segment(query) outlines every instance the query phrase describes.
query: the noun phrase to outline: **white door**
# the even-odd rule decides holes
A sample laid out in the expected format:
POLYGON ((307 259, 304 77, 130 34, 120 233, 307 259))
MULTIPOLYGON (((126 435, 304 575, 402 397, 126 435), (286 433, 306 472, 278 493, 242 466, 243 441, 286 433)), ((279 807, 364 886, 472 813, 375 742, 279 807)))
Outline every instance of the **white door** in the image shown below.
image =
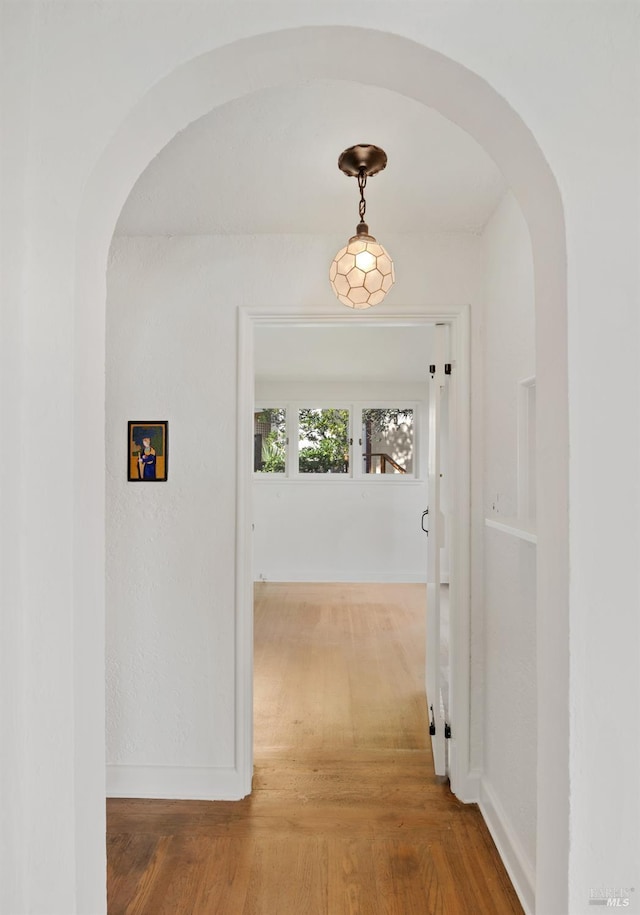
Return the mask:
POLYGON ((428 467, 428 509, 423 515, 423 529, 428 532, 427 548, 426 690, 430 721, 430 730, 436 775, 447 775, 448 695, 448 640, 443 619, 441 599, 441 552, 445 543, 445 521, 442 509, 442 407, 447 377, 445 370, 447 359, 448 328, 444 325, 435 325, 434 344, 429 373, 429 444, 428 467))

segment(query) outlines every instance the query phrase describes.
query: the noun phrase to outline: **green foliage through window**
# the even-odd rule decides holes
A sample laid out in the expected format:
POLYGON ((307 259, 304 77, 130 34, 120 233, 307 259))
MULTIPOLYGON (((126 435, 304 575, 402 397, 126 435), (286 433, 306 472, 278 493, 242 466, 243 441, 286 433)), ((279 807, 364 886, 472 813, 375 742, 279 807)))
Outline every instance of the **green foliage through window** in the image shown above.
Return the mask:
POLYGON ((355 469, 355 475, 385 474, 414 475, 414 409, 393 407, 364 407, 356 403, 352 408, 297 408, 297 432, 290 447, 288 438, 287 407, 264 407, 254 412, 254 473, 286 475, 288 469, 287 460, 297 461, 297 474, 330 474, 351 475, 350 455, 353 438, 360 447, 360 462, 355 469))
POLYGON ((266 473, 284 473, 286 469, 286 410, 282 408, 265 408, 254 414, 254 471, 266 473))
POLYGON ((300 409, 298 418, 299 422, 299 473, 337 473, 344 474, 349 472, 349 409, 328 408, 326 409, 300 409))

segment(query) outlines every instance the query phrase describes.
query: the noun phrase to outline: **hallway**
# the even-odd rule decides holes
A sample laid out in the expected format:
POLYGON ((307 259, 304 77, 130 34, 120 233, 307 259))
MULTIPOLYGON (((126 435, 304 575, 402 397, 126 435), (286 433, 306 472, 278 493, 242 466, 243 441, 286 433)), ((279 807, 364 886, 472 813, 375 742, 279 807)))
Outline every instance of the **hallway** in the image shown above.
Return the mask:
POLYGON ((433 775, 424 692, 424 585, 260 583, 255 587, 255 771, 252 796, 240 802, 108 800, 108 885, 110 915, 424 915, 440 913, 520 913, 521 908, 477 807, 461 805, 433 775))

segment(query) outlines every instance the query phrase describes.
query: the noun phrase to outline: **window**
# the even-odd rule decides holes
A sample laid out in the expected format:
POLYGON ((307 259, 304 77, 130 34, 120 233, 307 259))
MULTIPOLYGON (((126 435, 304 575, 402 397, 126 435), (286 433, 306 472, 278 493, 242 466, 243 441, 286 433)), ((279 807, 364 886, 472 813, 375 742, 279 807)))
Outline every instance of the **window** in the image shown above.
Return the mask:
POLYGON ((286 426, 286 408, 265 407, 254 413, 254 472, 274 474, 284 474, 286 470, 287 435, 286 426))
POLYGON ((376 408, 362 408, 362 416, 360 443, 362 447, 363 474, 413 474, 414 466, 414 410, 409 408, 376 408))
POLYGON ((327 474, 332 473, 349 474, 350 441, 349 432, 349 410, 336 408, 313 409, 301 408, 298 412, 298 473, 318 473, 327 474))
POLYGON ((303 477, 333 476, 344 479, 415 479, 417 465, 415 431, 416 406, 370 405, 359 403, 319 406, 289 402, 277 407, 259 405, 254 413, 254 472, 263 476, 297 479, 303 477))

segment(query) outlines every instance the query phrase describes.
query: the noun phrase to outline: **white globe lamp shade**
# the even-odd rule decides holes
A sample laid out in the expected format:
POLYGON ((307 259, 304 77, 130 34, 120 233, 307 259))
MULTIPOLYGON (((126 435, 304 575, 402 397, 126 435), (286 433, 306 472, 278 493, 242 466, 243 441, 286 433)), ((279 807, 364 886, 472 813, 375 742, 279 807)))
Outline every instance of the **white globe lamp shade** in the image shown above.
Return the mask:
POLYGON ((329 276, 332 289, 341 303, 353 309, 365 309, 380 304, 395 281, 393 261, 383 246, 379 244, 373 236, 369 235, 367 224, 360 224, 357 230, 358 234, 350 238, 348 244, 337 253, 330 267, 329 276))

